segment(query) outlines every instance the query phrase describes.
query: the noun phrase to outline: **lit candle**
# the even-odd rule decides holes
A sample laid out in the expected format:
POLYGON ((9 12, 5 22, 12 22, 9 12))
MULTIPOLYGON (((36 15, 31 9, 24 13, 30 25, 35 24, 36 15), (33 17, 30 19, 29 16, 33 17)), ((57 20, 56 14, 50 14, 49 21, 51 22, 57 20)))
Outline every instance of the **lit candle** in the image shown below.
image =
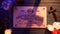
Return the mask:
POLYGON ((6 34, 11 34, 12 32, 12 30, 11 29, 7 29, 3 32, 6 34))

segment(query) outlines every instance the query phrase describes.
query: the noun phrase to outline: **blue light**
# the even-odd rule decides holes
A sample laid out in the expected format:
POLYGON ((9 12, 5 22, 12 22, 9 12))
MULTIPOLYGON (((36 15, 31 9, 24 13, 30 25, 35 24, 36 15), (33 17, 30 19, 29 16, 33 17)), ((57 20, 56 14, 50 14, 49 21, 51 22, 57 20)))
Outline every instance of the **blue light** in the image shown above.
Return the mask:
POLYGON ((10 9, 8 8, 14 4, 12 3, 16 3, 15 2, 14 0, 5 0, 2 2, 2 6, 4 10, 10 9))

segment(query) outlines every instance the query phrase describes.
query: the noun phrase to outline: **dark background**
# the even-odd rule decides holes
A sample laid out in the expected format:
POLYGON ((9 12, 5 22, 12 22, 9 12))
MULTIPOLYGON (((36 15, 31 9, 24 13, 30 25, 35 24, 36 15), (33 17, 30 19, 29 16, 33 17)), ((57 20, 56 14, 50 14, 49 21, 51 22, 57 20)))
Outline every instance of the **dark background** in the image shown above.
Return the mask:
MULTIPOLYGON (((0 8, 0 25, 4 25, 4 24, 6 21, 8 25, 9 24, 9 26, 7 26, 7 27, 2 29, 2 30, 7 28, 11 28, 13 31, 13 33, 11 34, 50 34, 50 32, 45 28, 13 28, 13 9, 11 13, 9 12, 10 13, 6 15, 9 16, 7 15, 11 16, 9 18, 7 17, 9 19, 5 20, 5 16, 3 16, 5 13, 3 10, 2 13, 0 8), (4 13, 3 15, 1 14, 4 13), (2 22, 3 22, 4 23, 2 23, 2 22)), ((16 0, 15 2, 17 3, 12 7, 14 8, 16 6, 38 6, 36 7, 41 6, 46 6, 48 9, 47 10, 48 12, 49 8, 52 4, 57 10, 57 12, 55 12, 59 23, 60 21, 60 0, 16 0)), ((54 21, 53 15, 51 14, 47 14, 47 24, 52 24, 54 21)), ((2 26, 4 27, 6 26, 2 26)), ((0 4, 0 6, 1 6, 1 5, 0 4)), ((0 31, 1 31, 1 30, 0 29, 0 31)))

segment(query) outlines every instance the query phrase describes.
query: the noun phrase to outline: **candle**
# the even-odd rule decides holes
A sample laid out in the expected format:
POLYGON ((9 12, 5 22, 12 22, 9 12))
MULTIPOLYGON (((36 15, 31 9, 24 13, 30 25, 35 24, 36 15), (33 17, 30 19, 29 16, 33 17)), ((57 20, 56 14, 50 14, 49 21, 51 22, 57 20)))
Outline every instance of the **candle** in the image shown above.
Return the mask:
POLYGON ((12 30, 11 29, 7 29, 3 32, 6 34, 11 34, 12 32, 12 30))

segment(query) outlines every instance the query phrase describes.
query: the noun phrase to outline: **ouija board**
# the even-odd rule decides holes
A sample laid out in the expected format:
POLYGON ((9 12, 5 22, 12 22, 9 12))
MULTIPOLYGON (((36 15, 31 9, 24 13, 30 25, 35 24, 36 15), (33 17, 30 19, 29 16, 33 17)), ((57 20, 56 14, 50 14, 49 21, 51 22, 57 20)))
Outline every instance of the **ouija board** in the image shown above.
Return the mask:
POLYGON ((47 8, 44 6, 35 7, 37 6, 34 7, 32 6, 18 6, 14 8, 13 21, 13 27, 16 28, 46 28, 47 20, 47 8))

